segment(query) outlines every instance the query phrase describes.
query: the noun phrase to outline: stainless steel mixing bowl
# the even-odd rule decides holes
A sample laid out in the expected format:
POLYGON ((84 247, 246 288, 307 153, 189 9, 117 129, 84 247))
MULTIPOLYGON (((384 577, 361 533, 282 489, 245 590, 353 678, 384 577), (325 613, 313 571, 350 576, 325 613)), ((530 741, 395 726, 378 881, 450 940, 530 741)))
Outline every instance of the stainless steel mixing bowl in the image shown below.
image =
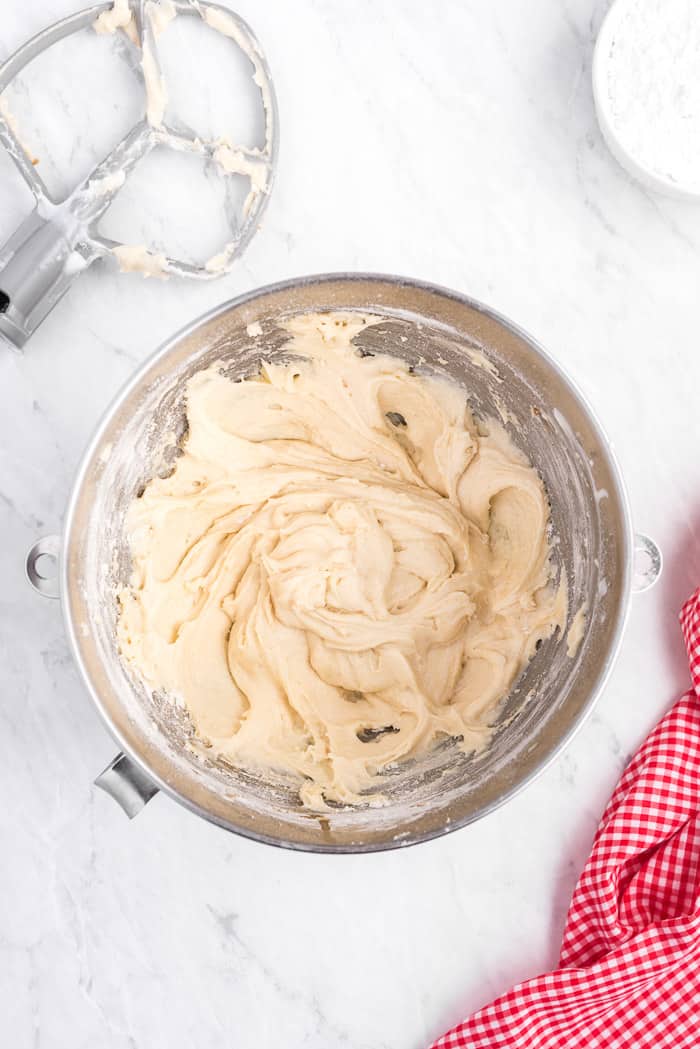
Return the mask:
MULTIPOLYGON (((76 662, 95 703, 123 752, 98 780, 132 815, 159 787, 198 814, 230 830, 258 840, 303 850, 347 852, 387 849, 426 840, 474 821, 511 797, 541 771, 570 738, 603 687, 619 646, 629 599, 635 544, 625 492, 610 446, 583 397, 555 363, 523 332, 482 305, 437 287, 391 277, 360 275, 333 275, 286 282, 245 295, 213 311, 170 340, 140 368, 110 406, 84 456, 69 503, 61 552, 60 586, 66 629, 76 662), (302 311, 365 310, 385 318, 356 339, 362 349, 399 354, 419 370, 442 373, 462 385, 476 414, 502 415, 514 439, 541 472, 551 503, 556 559, 568 578, 571 617, 586 602, 588 610, 584 637, 573 659, 568 656, 566 642, 556 637, 543 644, 501 709, 494 743, 482 753, 465 757, 450 740, 428 755, 392 770, 387 778, 388 805, 375 808, 335 809, 317 815, 301 807, 293 783, 280 774, 259 775, 214 764, 190 745, 192 730, 186 713, 160 694, 151 695, 119 658, 115 634, 117 586, 129 577, 129 556, 123 533, 124 514, 131 499, 154 474, 170 468, 184 427, 184 386, 192 373, 221 359, 232 378, 253 374, 261 357, 283 358, 286 344, 279 320, 302 311), (265 335, 252 340, 245 328, 257 321, 265 335)), ((41 588, 36 559, 48 548, 45 540, 31 551, 27 569, 41 588)))

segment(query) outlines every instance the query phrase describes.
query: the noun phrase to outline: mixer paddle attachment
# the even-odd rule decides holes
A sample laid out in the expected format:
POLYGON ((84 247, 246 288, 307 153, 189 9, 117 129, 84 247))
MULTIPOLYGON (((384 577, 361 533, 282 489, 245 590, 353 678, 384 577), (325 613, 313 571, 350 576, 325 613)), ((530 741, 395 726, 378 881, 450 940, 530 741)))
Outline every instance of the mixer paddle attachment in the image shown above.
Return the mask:
POLYGON ((214 279, 227 273, 256 230, 272 187, 277 155, 278 127, 276 100, 267 62, 255 37, 244 21, 224 7, 206 0, 117 0, 113 5, 101 4, 63 19, 31 39, 0 67, 0 143, 5 147, 35 198, 35 208, 0 250, 0 334, 17 348, 21 348, 78 275, 99 257, 115 257, 122 270, 139 270, 148 276, 214 279), (8 85, 34 58, 60 40, 91 25, 97 33, 122 33, 138 53, 144 92, 144 117, 66 198, 57 201, 47 189, 22 139, 7 96, 8 85), (225 179, 241 175, 249 181, 249 191, 239 208, 227 208, 229 229, 220 251, 200 265, 178 259, 142 245, 121 244, 98 233, 98 223, 138 163, 158 146, 203 157, 209 168, 225 179), (226 137, 207 139, 168 123, 168 87, 159 62, 158 38, 173 19, 182 16, 195 17, 226 38, 249 60, 252 78, 259 92, 264 122, 264 146, 239 146, 226 137))

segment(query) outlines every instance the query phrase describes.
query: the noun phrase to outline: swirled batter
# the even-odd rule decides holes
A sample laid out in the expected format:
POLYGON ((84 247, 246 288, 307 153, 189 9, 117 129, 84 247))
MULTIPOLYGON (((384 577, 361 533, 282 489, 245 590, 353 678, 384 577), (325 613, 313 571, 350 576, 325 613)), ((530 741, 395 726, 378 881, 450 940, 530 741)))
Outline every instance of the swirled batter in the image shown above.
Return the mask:
POLYGON ((538 474, 496 421, 474 421, 463 390, 442 380, 413 374, 406 363, 390 356, 362 356, 350 343, 359 330, 378 318, 337 314, 307 315, 289 322, 291 363, 263 364, 257 377, 233 383, 215 366, 192 377, 187 394, 188 435, 172 475, 153 479, 129 511, 128 526, 135 573, 120 597, 119 637, 122 652, 152 687, 166 689, 185 703, 201 741, 231 763, 298 773, 302 801, 317 808, 328 800, 354 804, 378 793, 383 768, 424 751, 443 736, 457 737, 468 752, 488 743, 497 707, 533 654, 538 641, 565 625, 566 584, 553 585, 548 538, 548 503, 538 474))

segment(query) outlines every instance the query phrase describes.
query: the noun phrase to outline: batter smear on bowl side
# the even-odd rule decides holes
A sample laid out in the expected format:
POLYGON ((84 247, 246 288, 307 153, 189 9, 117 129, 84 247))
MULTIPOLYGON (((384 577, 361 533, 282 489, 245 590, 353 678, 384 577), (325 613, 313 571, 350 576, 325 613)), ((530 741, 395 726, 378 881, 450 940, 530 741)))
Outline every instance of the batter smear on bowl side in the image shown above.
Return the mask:
POLYGON ((192 377, 187 388, 188 434, 171 476, 153 479, 129 508, 127 527, 134 568, 130 584, 120 593, 119 638, 121 652, 153 689, 165 689, 186 705, 199 738, 210 752, 238 766, 297 772, 302 803, 317 809, 327 802, 356 803, 380 799, 383 767, 426 751, 443 737, 456 737, 468 753, 488 745, 498 707, 542 640, 567 622, 566 582, 555 582, 548 533, 549 511, 544 488, 534 468, 496 420, 474 420, 464 390, 441 379, 415 374, 404 361, 388 356, 364 356, 351 344, 354 336, 381 317, 334 313, 305 315, 286 322, 290 360, 264 364, 256 377, 234 383, 215 366, 192 377))

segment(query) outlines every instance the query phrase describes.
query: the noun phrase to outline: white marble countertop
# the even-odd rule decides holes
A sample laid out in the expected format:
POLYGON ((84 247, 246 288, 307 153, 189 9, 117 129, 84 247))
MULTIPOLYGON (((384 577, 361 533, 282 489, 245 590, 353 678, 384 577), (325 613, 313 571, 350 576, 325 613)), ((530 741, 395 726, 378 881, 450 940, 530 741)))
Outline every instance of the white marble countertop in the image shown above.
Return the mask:
MULTIPOLYGON (((231 276, 207 285, 146 281, 99 263, 80 279, 33 338, 22 357, 0 347, 0 717, 3 862, 0 866, 0 1000, 5 1044, 15 1049, 242 1047, 416 1049, 510 984, 554 964, 568 901, 603 806, 629 754, 688 680, 675 612, 700 579, 700 469, 697 446, 700 207, 655 197, 629 180, 608 154, 595 123, 590 86, 591 47, 607 4, 585 0, 502 0, 497 4, 311 0, 240 0, 237 9, 254 27, 267 53, 279 93, 282 139, 278 180, 260 231, 231 276), (282 852, 228 835, 159 795, 132 824, 91 782, 115 751, 71 664, 58 606, 34 595, 23 579, 23 553, 38 535, 59 530, 72 475, 88 436, 117 388, 160 341, 213 304, 265 283, 297 274, 348 269, 392 272, 434 281, 471 294, 511 317, 542 341, 589 395, 617 448, 638 528, 657 538, 667 559, 663 580, 635 600, 618 665, 592 717, 560 759, 516 800, 476 825, 416 849, 370 856, 329 857, 282 852)), ((74 5, 71 0, 5 0, 0 57, 74 5)), ((16 227, 28 204, 5 157, 0 160, 0 242, 16 227)), ((98 126, 86 115, 71 125, 64 95, 56 91, 48 134, 63 135, 68 160, 98 126)), ((96 69, 91 101, 103 101, 96 69)), ((103 106, 107 123, 116 99, 103 106)))

